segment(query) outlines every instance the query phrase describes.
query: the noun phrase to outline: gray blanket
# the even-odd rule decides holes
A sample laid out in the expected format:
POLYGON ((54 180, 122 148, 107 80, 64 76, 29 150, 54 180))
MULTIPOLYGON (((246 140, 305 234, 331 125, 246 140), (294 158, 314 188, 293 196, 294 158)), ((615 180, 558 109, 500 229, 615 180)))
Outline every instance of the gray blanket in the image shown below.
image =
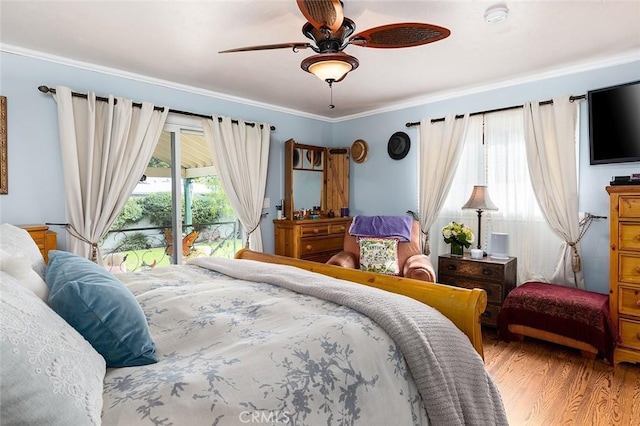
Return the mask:
POLYGON ((401 349, 418 388, 432 425, 507 425, 508 421, 498 389, 484 366, 483 360, 474 349, 466 336, 450 321, 436 310, 408 297, 389 293, 381 290, 328 277, 290 266, 264 263, 248 260, 213 258, 197 258, 188 263, 217 271, 239 279, 274 284, 302 294, 306 294, 346 306, 368 316, 384 329, 401 349))

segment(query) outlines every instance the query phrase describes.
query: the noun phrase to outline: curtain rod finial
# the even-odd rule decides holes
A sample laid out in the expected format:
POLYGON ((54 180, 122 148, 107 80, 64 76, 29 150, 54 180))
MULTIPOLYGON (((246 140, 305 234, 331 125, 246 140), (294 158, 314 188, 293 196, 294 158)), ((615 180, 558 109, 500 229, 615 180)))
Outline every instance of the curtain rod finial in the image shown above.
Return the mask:
POLYGON ((42 92, 43 93, 49 93, 50 91, 49 87, 45 86, 46 85, 42 85, 38 87, 38 90, 42 92))

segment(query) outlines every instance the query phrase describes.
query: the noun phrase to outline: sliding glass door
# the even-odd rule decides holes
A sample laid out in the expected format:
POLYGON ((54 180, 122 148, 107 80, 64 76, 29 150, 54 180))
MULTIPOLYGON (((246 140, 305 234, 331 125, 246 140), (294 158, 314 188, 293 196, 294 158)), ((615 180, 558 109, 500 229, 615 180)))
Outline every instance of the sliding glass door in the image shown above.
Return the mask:
POLYGON ((101 244, 105 267, 113 272, 121 272, 145 269, 171 264, 180 264, 191 258, 202 256, 232 257, 241 246, 241 232, 239 223, 220 184, 201 127, 167 124, 164 129, 147 168, 120 215, 101 244))

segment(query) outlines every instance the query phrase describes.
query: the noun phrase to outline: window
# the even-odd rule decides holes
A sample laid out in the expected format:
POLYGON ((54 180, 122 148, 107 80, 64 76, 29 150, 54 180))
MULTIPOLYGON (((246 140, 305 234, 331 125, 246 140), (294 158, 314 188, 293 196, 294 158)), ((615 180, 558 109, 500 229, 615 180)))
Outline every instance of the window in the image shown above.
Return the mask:
MULTIPOLYGON (((441 230, 448 222, 455 220, 471 227, 477 240, 478 219, 476 210, 461 210, 470 196, 474 185, 486 184, 492 201, 498 207, 498 211, 484 211, 482 215, 482 234, 480 243, 484 250, 491 254, 490 237, 492 232, 508 233, 509 255, 518 257, 519 281, 550 279, 559 256, 562 241, 548 226, 538 205, 530 182, 525 147, 523 113, 520 108, 470 117, 469 126, 462 155, 450 191, 440 214, 430 231, 432 248, 437 246, 436 253, 447 253, 450 247, 443 241, 441 230)), ((475 241, 471 248, 478 247, 475 241)))
POLYGON ((100 245, 107 266, 113 273, 144 269, 174 263, 181 263, 190 258, 202 256, 232 257, 242 246, 240 225, 220 184, 199 122, 188 125, 171 123, 168 119, 145 173, 140 179, 121 213, 100 245), (178 250, 174 249, 174 235, 178 235, 178 250))

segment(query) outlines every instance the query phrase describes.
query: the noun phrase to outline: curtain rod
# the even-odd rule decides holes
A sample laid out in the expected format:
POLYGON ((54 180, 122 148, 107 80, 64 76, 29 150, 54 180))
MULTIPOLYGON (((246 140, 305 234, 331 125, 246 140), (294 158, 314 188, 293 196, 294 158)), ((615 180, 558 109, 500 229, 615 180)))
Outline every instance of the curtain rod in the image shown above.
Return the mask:
MULTIPOLYGON (((523 108, 523 105, 517 105, 513 106, 495 109, 475 112, 468 114, 471 116, 498 112, 510 110, 514 109, 523 108)), ((579 95, 577 96, 570 96, 570 101, 573 102, 577 100, 585 99, 586 95, 579 95)), ((405 127, 411 127, 420 125, 420 122, 407 122, 405 127)), ((546 105, 553 104, 553 100, 548 100, 539 102, 539 105, 546 105)), ((445 120, 445 118, 438 118, 434 119, 431 119, 431 123, 440 122, 445 120)), ((459 119, 464 117, 464 115, 456 115, 455 118, 459 119)))
MULTIPOLYGON (((212 118, 212 116, 196 113, 184 111, 173 109, 169 109, 169 112, 183 115, 204 118, 212 118)), ((48 93, 55 94, 57 90, 44 85, 40 85, 37 89, 43 93, 48 93)), ((72 96, 76 97, 87 98, 87 94, 72 92, 72 96)), ((100 101, 107 102, 110 100, 104 97, 96 96, 96 99, 100 101)), ((253 127, 257 124, 253 122, 245 122, 245 124, 251 127, 253 127)), ((154 109, 160 111, 164 111, 164 107, 155 106, 154 109)), ((133 103, 133 107, 140 107, 143 105, 140 103, 133 103)), ((273 126, 269 126, 271 131, 275 131, 277 127, 273 126)), ((232 118, 232 123, 238 124, 238 120, 232 118)), ((222 117, 218 117, 218 121, 222 121, 222 117)), ((115 101, 117 102, 117 98, 115 101)))

